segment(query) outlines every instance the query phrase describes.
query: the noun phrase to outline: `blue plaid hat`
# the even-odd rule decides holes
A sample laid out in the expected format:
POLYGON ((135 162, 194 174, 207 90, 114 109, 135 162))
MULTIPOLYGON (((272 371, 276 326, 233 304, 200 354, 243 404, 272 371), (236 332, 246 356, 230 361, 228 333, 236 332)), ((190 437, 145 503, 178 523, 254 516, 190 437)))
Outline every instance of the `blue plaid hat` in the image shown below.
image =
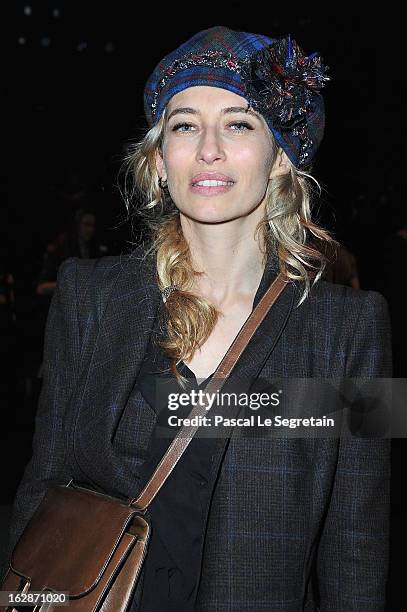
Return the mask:
POLYGON ((323 137, 325 122, 324 102, 320 90, 330 78, 327 74, 329 68, 323 65, 321 56, 316 52, 306 56, 290 35, 274 39, 260 34, 235 31, 223 26, 216 26, 199 32, 161 60, 148 79, 144 91, 144 109, 149 128, 157 123, 171 97, 189 87, 206 85, 223 88, 244 97, 253 109, 262 114, 277 142, 298 169, 306 168, 312 161, 323 137))

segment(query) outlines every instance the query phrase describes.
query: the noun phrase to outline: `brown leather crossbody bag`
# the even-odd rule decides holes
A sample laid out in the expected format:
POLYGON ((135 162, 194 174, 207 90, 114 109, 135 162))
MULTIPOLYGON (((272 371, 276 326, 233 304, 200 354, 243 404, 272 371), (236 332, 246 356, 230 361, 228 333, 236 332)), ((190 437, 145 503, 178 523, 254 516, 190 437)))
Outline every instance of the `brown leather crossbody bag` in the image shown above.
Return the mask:
MULTIPOLYGON (((113 497, 77 485, 72 481, 66 485, 55 485, 49 488, 14 549, 9 566, 1 587, 1 591, 18 591, 21 603, 28 604, 31 592, 41 592, 44 598, 32 606, 38 611, 62 609, 58 604, 58 594, 62 592, 68 593, 70 612, 125 612, 129 608, 147 551, 151 530, 151 526, 146 511, 183 454, 199 427, 183 426, 178 432, 140 495, 128 503, 113 497)), ((210 393, 220 391, 240 356, 266 315, 285 287, 287 282, 281 272, 276 278, 246 321, 204 391, 210 393)), ((202 403, 192 409, 189 417, 199 416, 207 414, 206 404, 202 403)), ((7 606, 0 606, 0 612, 18 610, 18 602, 7 606)))

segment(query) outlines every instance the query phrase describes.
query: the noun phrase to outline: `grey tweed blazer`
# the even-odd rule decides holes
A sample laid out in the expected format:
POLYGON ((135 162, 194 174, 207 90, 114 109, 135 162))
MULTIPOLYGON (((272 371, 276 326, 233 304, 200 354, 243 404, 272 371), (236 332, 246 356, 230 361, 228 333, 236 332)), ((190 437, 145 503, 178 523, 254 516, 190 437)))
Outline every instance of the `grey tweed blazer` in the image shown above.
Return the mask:
MULTIPOLYGON (((233 436, 219 440, 213 464, 211 501, 206 511, 207 518, 196 611, 266 611, 377 612, 385 610, 385 591, 388 568, 390 481, 390 440, 354 438, 268 439, 233 436)), ((37 413, 32 457, 26 467, 14 501, 7 558, 51 483, 67 484, 70 479, 117 497, 132 499, 138 492, 138 466, 143 461, 156 416, 134 385, 161 300, 156 282, 154 260, 141 261, 142 247, 138 247, 129 255, 91 260, 69 259, 61 267, 46 326, 43 385, 37 413)), ((296 282, 286 288, 246 348, 234 370, 237 376, 286 377, 391 377, 391 342, 387 302, 378 292, 353 289, 320 281, 301 305, 297 306, 300 295, 296 282)), ((277 273, 275 261, 269 260, 255 298, 256 305, 277 273)))

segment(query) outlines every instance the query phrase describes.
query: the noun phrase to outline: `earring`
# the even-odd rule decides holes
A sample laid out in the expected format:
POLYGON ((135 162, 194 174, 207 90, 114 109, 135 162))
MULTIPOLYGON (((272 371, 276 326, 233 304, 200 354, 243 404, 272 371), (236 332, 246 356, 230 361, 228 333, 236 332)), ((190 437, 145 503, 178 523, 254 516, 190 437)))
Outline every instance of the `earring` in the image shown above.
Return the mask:
MULTIPOLYGON (((167 187, 167 181, 164 185, 163 182, 163 180, 161 176, 160 175, 158 182, 161 189, 165 189, 163 188, 167 187)), ((165 182, 165 179, 164 180, 165 182)))

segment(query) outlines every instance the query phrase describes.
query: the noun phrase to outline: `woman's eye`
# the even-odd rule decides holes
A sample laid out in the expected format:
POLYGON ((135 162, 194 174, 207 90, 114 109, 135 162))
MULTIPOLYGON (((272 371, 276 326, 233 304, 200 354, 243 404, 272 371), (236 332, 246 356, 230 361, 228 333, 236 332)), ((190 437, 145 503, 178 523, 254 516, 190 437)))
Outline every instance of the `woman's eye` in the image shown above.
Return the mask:
MULTIPOLYGON (((247 129, 251 130, 253 129, 251 125, 245 122, 235 122, 228 125, 233 126, 243 126, 247 129)), ((240 129, 236 131, 242 131, 240 129)))
POLYGON ((172 131, 179 131, 179 128, 184 127, 192 127, 191 124, 185 123, 181 123, 177 124, 172 127, 172 131))
MULTIPOLYGON (((189 130, 182 130, 179 128, 184 128, 193 127, 193 125, 188 123, 180 123, 173 126, 172 131, 182 131, 180 132, 191 131, 189 130)), ((246 129, 253 130, 252 126, 246 122, 234 122, 229 124, 228 123, 229 127, 235 126, 242 126, 246 129)), ((240 127, 240 128, 236 130, 232 130, 232 131, 236 131, 238 132, 245 131, 240 127)))

